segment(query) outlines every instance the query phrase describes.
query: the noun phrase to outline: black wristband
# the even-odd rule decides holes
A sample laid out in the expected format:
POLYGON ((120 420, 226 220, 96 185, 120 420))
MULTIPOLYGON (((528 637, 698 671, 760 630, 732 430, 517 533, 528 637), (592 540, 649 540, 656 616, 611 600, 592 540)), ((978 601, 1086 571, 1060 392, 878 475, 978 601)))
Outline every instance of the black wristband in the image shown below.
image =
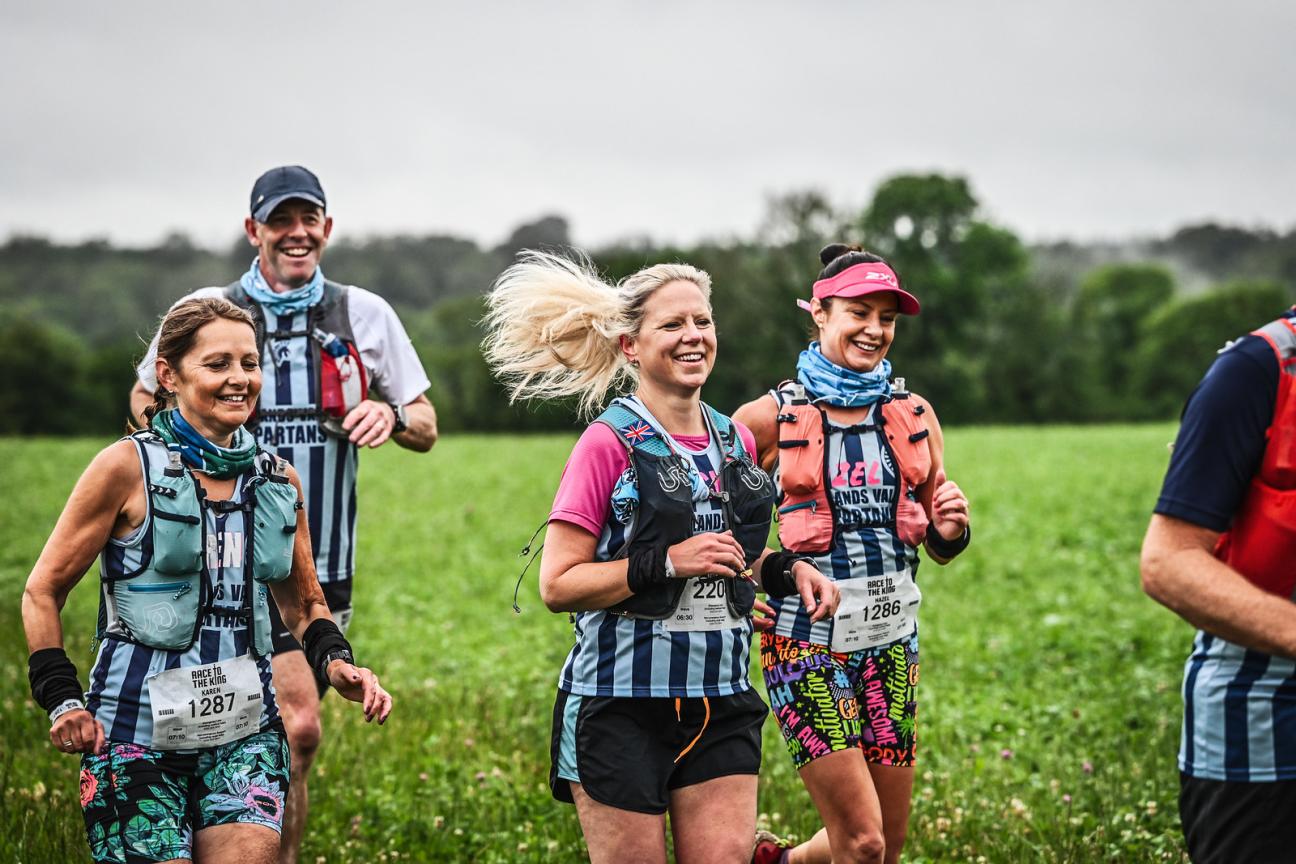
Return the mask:
POLYGON ((327 667, 329 655, 343 651, 348 656, 352 655, 352 648, 332 619, 322 618, 312 622, 304 633, 302 642, 308 665, 314 670, 317 680, 322 684, 328 686, 327 667))
POLYGON ((791 552, 779 551, 767 555, 761 566, 761 581, 763 589, 767 596, 773 598, 780 598, 797 594, 797 589, 791 571, 794 564, 798 561, 811 559, 791 552))
POLYGON ((71 700, 81 701, 85 692, 79 683, 77 670, 62 647, 38 649, 30 655, 28 661, 28 677, 34 701, 48 713, 65 702, 71 700))
POLYGON ((647 547, 642 547, 631 553, 628 560, 627 583, 632 593, 637 594, 649 588, 667 584, 669 577, 666 571, 667 546, 662 545, 647 547))
POLYGON ((970 526, 967 526, 961 536, 953 540, 946 540, 933 528, 928 531, 926 538, 926 544, 929 551, 933 554, 947 561, 955 557, 967 548, 970 542, 970 526))

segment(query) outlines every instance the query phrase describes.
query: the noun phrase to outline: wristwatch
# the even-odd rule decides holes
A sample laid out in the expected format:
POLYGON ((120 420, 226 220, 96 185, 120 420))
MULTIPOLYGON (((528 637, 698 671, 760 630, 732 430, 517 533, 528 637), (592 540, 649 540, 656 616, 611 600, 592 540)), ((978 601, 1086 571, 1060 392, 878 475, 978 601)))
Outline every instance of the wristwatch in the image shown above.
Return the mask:
POLYGON ((392 431, 393 435, 404 431, 408 428, 408 418, 405 406, 394 403, 388 403, 392 409, 394 414, 394 423, 392 431))
POLYGON ((354 665, 354 657, 351 651, 343 649, 328 652, 320 661, 319 672, 320 677, 326 684, 329 683, 328 674, 328 668, 332 661, 337 660, 341 660, 349 664, 354 665))

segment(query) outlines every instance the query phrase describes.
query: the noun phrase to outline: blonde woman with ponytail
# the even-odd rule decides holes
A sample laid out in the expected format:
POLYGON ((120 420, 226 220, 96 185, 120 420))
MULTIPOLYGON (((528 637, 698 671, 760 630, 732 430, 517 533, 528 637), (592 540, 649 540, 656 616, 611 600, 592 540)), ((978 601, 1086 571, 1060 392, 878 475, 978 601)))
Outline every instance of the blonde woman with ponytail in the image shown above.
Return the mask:
POLYGON ((608 393, 631 387, 633 394, 613 400, 585 430, 567 462, 550 515, 540 574, 540 594, 549 610, 574 613, 575 643, 561 672, 554 715, 550 785, 556 799, 575 804, 592 862, 666 862, 665 817, 670 814, 676 861, 745 862, 750 858, 760 756, 760 730, 768 709, 750 685, 747 675, 756 580, 773 596, 796 593, 818 618, 832 615, 838 597, 831 583, 809 564, 781 558, 765 549, 774 487, 754 461, 755 445, 749 430, 703 404, 700 392, 715 362, 717 346, 708 274, 689 265, 659 263, 612 286, 600 279, 587 261, 528 251, 499 277, 490 296, 484 353, 514 399, 574 398, 585 417, 598 413, 608 393))

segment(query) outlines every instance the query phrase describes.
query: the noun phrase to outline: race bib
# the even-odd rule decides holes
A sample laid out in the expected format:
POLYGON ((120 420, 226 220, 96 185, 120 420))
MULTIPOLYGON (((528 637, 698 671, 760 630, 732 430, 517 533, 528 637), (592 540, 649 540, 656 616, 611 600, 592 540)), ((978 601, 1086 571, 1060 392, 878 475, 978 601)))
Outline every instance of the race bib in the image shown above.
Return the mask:
POLYGON ((200 666, 176 668, 156 674, 147 680, 153 715, 153 748, 161 750, 191 749, 210 747, 240 739, 258 731, 263 701, 261 680, 255 663, 249 654, 200 666))
POLYGON ((665 630, 676 632, 712 631, 739 627, 742 621, 730 612, 727 600, 731 580, 727 578, 704 579, 697 577, 689 577, 675 612, 664 621, 665 630))
POLYGON ((830 647, 834 652, 845 653, 887 644, 912 634, 916 625, 916 618, 922 594, 908 571, 880 577, 847 579, 836 583, 840 593, 840 602, 834 619, 830 647))

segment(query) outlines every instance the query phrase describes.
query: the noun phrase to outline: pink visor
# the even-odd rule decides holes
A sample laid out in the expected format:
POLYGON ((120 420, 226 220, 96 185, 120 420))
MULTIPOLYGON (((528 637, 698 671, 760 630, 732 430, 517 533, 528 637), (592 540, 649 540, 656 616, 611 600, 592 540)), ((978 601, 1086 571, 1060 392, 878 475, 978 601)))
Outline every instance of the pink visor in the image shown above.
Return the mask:
MULTIPOLYGON (((899 313, 909 315, 917 315, 921 308, 916 297, 900 288, 898 277, 890 267, 880 262, 867 262, 853 265, 830 279, 816 281, 813 286, 813 296, 821 300, 830 297, 855 298, 878 292, 890 292, 896 295, 899 313)), ((799 300, 798 305, 808 309, 808 302, 799 300)))

